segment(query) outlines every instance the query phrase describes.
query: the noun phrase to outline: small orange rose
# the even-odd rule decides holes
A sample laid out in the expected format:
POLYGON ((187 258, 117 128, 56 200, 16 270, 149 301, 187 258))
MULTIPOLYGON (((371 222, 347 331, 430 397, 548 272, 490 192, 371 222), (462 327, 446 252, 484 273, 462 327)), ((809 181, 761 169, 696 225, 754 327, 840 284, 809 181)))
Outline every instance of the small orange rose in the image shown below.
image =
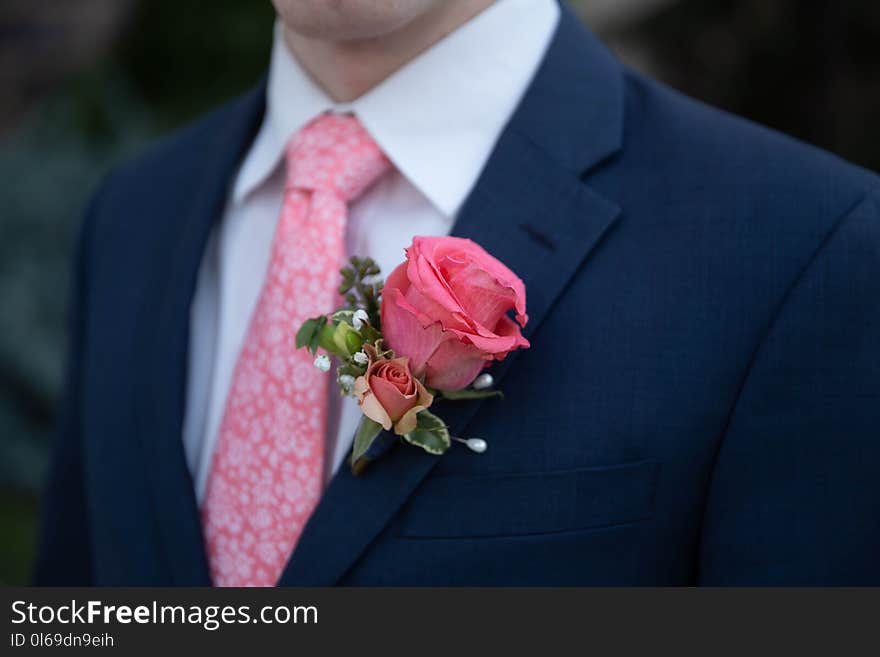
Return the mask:
POLYGON ((365 374, 357 378, 354 385, 354 392, 364 414, 387 430, 393 427, 395 434, 402 435, 410 433, 416 428, 417 422, 416 416, 419 412, 428 408, 433 402, 433 396, 412 373, 409 366, 409 359, 405 357, 391 359, 380 357, 370 350, 370 361, 365 374))

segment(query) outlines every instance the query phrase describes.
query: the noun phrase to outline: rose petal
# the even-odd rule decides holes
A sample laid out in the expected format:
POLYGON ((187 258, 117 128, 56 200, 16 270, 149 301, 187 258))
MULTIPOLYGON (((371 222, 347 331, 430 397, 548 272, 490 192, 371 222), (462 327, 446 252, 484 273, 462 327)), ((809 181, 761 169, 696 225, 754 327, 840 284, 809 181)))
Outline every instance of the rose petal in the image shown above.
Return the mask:
POLYGON ((369 373, 386 381, 393 386, 403 395, 411 395, 415 393, 414 378, 411 376, 407 358, 397 358, 383 362, 377 367, 369 373))
POLYGON ((413 431, 416 427, 418 422, 417 415, 420 411, 425 410, 426 406, 415 406, 405 413, 394 425, 394 432, 398 435, 405 435, 413 431))
POLYGON ((449 311, 457 309, 457 305, 439 278, 438 274, 421 254, 410 257, 407 264, 407 276, 412 287, 414 287, 436 304, 449 311))
POLYGON ((374 396, 382 406, 392 422, 396 422, 409 410, 417 404, 417 394, 403 395, 396 386, 383 378, 376 376, 369 377, 369 385, 374 396))
POLYGON ((392 289, 398 289, 405 293, 410 286, 409 280, 406 273, 407 263, 405 262, 397 266, 386 279, 383 290, 388 291, 392 289))
POLYGON ((499 336, 505 337, 510 336, 514 337, 515 341, 513 347, 506 352, 497 352, 494 359, 501 360, 511 351, 521 348, 526 349, 530 347, 530 342, 523 336, 519 325, 505 315, 495 328, 499 336))
POLYGON ((514 306, 516 294, 511 288, 500 285, 495 278, 472 262, 467 265, 458 269, 448 281, 465 314, 478 324, 487 327, 494 327, 505 313, 514 306))
MULTIPOLYGON (((516 312, 516 319, 524 327, 528 321, 526 310, 526 290, 523 281, 505 265, 472 240, 454 237, 416 237, 407 253, 408 258, 422 258, 433 264, 439 277, 454 297, 459 297, 458 284, 452 285, 448 279, 456 278, 462 269, 472 264, 489 275, 500 287, 510 289, 513 295, 512 306, 516 312)), ((420 286, 420 291, 433 298, 427 287, 420 286)), ((434 299, 451 311, 454 308, 438 299, 434 299)), ((408 270, 414 273, 418 270, 424 274, 425 268, 412 268, 408 270)), ((439 289, 432 285, 430 290, 439 289)), ((416 281, 410 276, 411 281, 416 281)), ((457 300, 461 302, 460 296, 457 300)))
POLYGON ((489 355, 510 351, 514 349, 519 341, 517 335, 502 335, 492 334, 488 336, 479 335, 475 333, 463 332, 456 330, 449 331, 463 340, 467 341, 479 350, 489 355))
MULTIPOLYGON (((393 427, 393 422, 381 404, 368 388, 363 394, 359 396, 358 403, 362 411, 367 417, 381 425, 385 430, 389 430, 393 427)), ((359 379, 365 378, 361 376, 359 379)))
POLYGON ((434 325, 424 328, 418 319, 410 310, 399 289, 384 290, 381 310, 382 330, 387 346, 394 351, 395 355, 408 357, 411 370, 417 378, 424 373, 425 363, 443 339, 442 331, 439 325, 434 325))
POLYGON ((428 386, 438 390, 453 391, 465 388, 476 378, 487 362, 487 357, 478 349, 453 338, 441 343, 427 363, 425 381, 428 386))

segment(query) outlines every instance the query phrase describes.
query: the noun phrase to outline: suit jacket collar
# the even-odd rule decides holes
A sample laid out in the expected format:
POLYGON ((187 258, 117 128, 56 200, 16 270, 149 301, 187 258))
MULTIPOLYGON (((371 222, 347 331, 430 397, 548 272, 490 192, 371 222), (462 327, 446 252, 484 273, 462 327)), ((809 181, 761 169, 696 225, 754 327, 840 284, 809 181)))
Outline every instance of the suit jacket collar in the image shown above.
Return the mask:
MULTIPOLYGON (((525 333, 531 339, 574 273, 617 219, 619 206, 591 190, 581 177, 620 149, 623 130, 623 77, 618 63, 568 10, 564 9, 557 31, 531 86, 501 136, 476 185, 462 209, 452 234, 472 238, 517 272, 527 285, 530 321, 525 333)), ((194 186, 191 206, 174 210, 185 217, 175 243, 169 245, 169 268, 157 273, 159 284, 144 309, 143 332, 138 338, 145 384, 137 393, 140 442, 152 485, 155 520, 170 578, 173 584, 206 585, 210 583, 193 484, 184 457, 181 436, 184 408, 190 309, 201 259, 214 221, 219 217, 242 156, 253 139, 264 111, 264 84, 227 109, 227 129, 202 136, 205 168, 194 186)), ((356 478, 344 467, 334 478, 305 529, 281 579, 281 585, 329 585, 339 582, 439 460, 415 448, 393 448, 362 477, 356 478)), ((456 402, 436 409, 459 436, 481 406, 480 402, 456 402)), ((497 381, 517 362, 515 353, 492 369, 497 381)))

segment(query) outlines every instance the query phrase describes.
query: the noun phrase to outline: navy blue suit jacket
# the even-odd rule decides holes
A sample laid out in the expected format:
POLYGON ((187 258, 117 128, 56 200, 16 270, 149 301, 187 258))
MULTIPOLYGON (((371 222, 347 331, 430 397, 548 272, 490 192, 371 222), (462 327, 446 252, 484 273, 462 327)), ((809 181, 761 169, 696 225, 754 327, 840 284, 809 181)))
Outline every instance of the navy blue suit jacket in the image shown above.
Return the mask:
MULTIPOLYGON (((808 146, 694 102, 621 66, 567 11, 540 69, 457 219, 453 234, 475 239, 519 274, 528 286, 530 349, 510 356, 492 370, 507 398, 454 404, 437 409, 459 435, 484 437, 491 447, 481 456, 459 446, 438 459, 412 447, 396 446, 359 479, 344 468, 333 479, 282 576, 283 585, 880 584, 880 179, 808 146)), ((87 211, 76 267, 69 374, 37 568, 37 582, 60 584, 209 585, 195 494, 181 444, 190 305, 207 236, 223 210, 227 190, 262 118, 264 88, 259 88, 173 135, 109 175, 87 211)))

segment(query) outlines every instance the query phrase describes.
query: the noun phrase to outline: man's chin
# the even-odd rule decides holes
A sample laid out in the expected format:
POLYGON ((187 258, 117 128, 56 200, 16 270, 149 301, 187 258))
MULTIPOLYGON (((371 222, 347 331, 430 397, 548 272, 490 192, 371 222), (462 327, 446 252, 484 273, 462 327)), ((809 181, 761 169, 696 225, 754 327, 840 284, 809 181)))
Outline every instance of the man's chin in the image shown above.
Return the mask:
POLYGON ((409 0, 403 3, 392 0, 272 0, 277 13, 287 30, 305 38, 333 41, 355 41, 379 38, 397 31, 431 9, 439 0, 409 0))

